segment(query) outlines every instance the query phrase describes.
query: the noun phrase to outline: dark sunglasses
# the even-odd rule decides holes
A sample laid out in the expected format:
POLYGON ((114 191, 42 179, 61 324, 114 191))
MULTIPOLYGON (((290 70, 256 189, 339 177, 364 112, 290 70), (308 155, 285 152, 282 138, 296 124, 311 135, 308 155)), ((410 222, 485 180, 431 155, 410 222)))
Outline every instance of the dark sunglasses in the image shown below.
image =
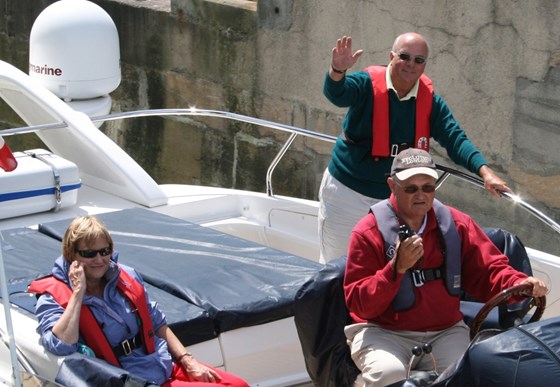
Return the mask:
POLYGON ((420 188, 424 193, 432 193, 435 191, 436 187, 435 185, 429 184, 424 185, 420 187, 416 185, 411 185, 403 186, 399 183, 395 182, 398 186, 402 188, 405 193, 409 194, 413 194, 417 192, 420 188))
POLYGON ((413 59, 415 63, 419 64, 423 64, 426 62, 426 58, 419 56, 412 57, 410 54, 402 52, 398 53, 395 52, 395 53, 399 58, 400 59, 407 62, 413 59))
POLYGON ((98 253, 99 254, 104 257, 109 255, 112 254, 112 250, 113 251, 111 246, 108 246, 98 250, 77 250, 78 253, 81 257, 90 259, 96 257, 98 253))

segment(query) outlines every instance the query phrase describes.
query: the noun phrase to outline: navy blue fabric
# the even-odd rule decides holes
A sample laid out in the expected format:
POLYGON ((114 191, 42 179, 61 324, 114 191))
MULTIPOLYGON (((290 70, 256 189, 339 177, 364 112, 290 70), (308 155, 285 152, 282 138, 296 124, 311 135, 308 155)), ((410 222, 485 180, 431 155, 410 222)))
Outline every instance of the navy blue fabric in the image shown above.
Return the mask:
MULTIPOLYGON (((498 228, 491 228, 487 227, 483 229, 487 236, 491 239, 495 246, 509 258, 509 264, 514 268, 532 277, 532 271, 529 258, 524 246, 520 239, 515 235, 505 230, 498 228)), ((461 310, 464 315, 464 320, 466 324, 470 326, 477 314, 485 305, 464 292, 461 298, 461 310)), ((496 329, 500 328, 498 308, 494 308, 488 315, 481 325, 481 329, 496 329)), ((513 304, 507 307, 509 310, 513 310, 519 306, 519 304, 513 304)))
POLYGON ((343 280, 346 262, 346 255, 328 263, 302 286, 296 295, 294 319, 304 355, 307 371, 315 386, 330 387, 352 386, 356 378, 360 372, 351 359, 344 332, 344 327, 352 322, 345 304, 343 289, 343 280))
MULTIPOLYGON (((293 303, 296 292, 323 265, 255 243, 195 224, 151 211, 138 208, 99 215, 99 219, 107 226, 114 240, 115 249, 119 251, 119 262, 134 267, 148 284, 204 310, 212 320, 216 334, 238 328, 270 322, 293 315, 293 303)), ((69 221, 60 221, 40 225, 39 230, 55 238, 62 238, 69 221)), ((161 308, 168 315, 168 308, 161 308)))
MULTIPOLYGON (((46 234, 30 228, 17 228, 2 231, 2 249, 9 293, 11 302, 34 315, 37 298, 26 291, 32 280, 50 274, 55 260, 61 253, 61 235, 54 237, 50 234, 46 234)), ((159 304, 166 314, 169 325, 186 346, 217 337, 213 320, 205 310, 184 300, 147 283, 146 286, 152 297, 159 304)), ((70 221, 62 221, 67 225, 70 221)))
MULTIPOLYGON (((157 302, 166 315, 170 326, 185 345, 189 345, 215 338, 222 332, 238 328, 261 324, 292 316, 296 291, 323 265, 214 230, 144 209, 128 209, 98 216, 109 228, 120 257, 119 262, 133 267, 142 275, 151 298, 157 302)), ((60 255, 62 238, 71 219, 38 225, 39 231, 24 228, 4 231, 4 252, 11 300, 30 312, 34 313, 36 298, 26 293, 27 285, 34 279, 50 273, 55 259, 60 255)))
POLYGON ((1 241, 4 264, 7 279, 9 283, 19 278, 25 278, 34 277, 47 274, 51 272, 55 258, 61 254, 61 243, 33 229, 27 228, 16 228, 2 231, 3 240, 1 241))
POLYGON ((560 317, 556 317, 521 326, 499 333, 495 331, 482 331, 473 341, 464 355, 455 366, 448 368, 432 386, 437 387, 449 386, 458 387, 509 386, 557 386, 560 378, 560 317))
POLYGON ((87 357, 80 355, 65 358, 60 367, 55 380, 58 383, 62 386, 83 387, 112 386, 110 387, 138 387, 157 386, 157 385, 145 380, 139 378, 120 368, 115 367, 108 363, 95 358, 87 357))

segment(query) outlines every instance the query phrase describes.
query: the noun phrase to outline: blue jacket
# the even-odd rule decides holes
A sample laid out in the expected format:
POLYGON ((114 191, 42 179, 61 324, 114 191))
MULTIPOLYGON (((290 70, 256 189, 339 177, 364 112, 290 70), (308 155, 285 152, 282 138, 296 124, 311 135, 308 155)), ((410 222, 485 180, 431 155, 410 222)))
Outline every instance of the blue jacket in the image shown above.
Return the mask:
MULTIPOLYGON (((136 316, 130 309, 129 304, 116 289, 119 270, 123 269, 143 285, 142 277, 133 269, 123 265, 115 265, 119 254, 115 252, 111 260, 109 269, 106 274, 107 284, 102 298, 85 295, 83 303, 88 306, 101 326, 105 335, 112 346, 116 346, 120 342, 138 333, 139 328, 136 316)), ((128 356, 119 357, 121 364, 124 369, 138 376, 159 384, 163 383, 170 378, 173 367, 173 361, 164 340, 156 336, 155 341, 156 351, 148 356, 142 348, 137 348, 128 356)), ((44 294, 39 298, 36 309, 36 313, 39 323, 37 331, 41 336, 41 344, 49 351, 59 356, 72 354, 77 351, 79 345, 66 343, 57 338, 52 332, 53 327, 65 310, 48 294, 44 294)), ((159 309, 155 302, 150 302, 148 293, 146 295, 150 315, 155 331, 167 323, 165 316, 159 309)), ((62 257, 58 257, 52 271, 53 276, 61 280, 70 286, 68 277, 69 263, 62 257)))

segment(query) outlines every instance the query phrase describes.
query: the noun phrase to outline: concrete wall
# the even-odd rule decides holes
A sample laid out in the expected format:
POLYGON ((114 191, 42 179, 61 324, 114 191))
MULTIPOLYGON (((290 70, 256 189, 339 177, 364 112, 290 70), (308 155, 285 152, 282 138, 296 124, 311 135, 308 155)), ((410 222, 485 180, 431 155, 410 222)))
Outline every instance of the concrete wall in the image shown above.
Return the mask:
MULTIPOLYGON (((330 61, 330 52, 337 38, 345 34, 352 36, 356 48, 366 50, 355 70, 373 63, 387 63, 390 47, 397 34, 413 30, 425 35, 432 47, 426 73, 433 79, 436 91, 444 97, 468 135, 485 155, 494 169, 509 182, 516 192, 559 213, 560 153, 556 149, 559 137, 560 37, 560 2, 553 0, 470 0, 257 0, 95 0, 114 20, 120 33, 123 82, 114 95, 114 110, 190 107, 225 110, 337 135, 345 111, 332 106, 322 95, 322 81, 330 61)), ((179 181, 264 190, 265 166, 286 137, 265 133, 247 125, 188 119, 164 122, 155 118, 138 125, 109 125, 103 129, 141 160, 148 170, 161 182, 179 181), (257 151, 247 152, 248 144, 258 144, 257 151), (259 172, 256 180, 248 177, 255 169, 259 172), (185 122, 189 124, 187 129, 179 127, 185 122), (210 156, 217 150, 219 157, 210 156)), ((322 172, 329 159, 330 146, 303 139, 279 167, 274 179, 276 193, 315 198, 322 172)), ((26 70, 27 60, 27 38, 34 19, 51 0, 0 0, 0 56, 26 70)), ((436 148, 439 163, 449 164, 441 150, 436 148)))

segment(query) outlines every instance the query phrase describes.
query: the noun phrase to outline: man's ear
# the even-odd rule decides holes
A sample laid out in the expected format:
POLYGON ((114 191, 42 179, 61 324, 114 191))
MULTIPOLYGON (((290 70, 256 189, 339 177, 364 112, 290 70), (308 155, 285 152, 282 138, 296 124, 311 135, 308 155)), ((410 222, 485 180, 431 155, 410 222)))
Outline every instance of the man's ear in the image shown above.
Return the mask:
POLYGON ((388 177, 387 179, 387 183, 392 193, 393 192, 394 194, 394 189, 396 184, 392 177, 388 177))

